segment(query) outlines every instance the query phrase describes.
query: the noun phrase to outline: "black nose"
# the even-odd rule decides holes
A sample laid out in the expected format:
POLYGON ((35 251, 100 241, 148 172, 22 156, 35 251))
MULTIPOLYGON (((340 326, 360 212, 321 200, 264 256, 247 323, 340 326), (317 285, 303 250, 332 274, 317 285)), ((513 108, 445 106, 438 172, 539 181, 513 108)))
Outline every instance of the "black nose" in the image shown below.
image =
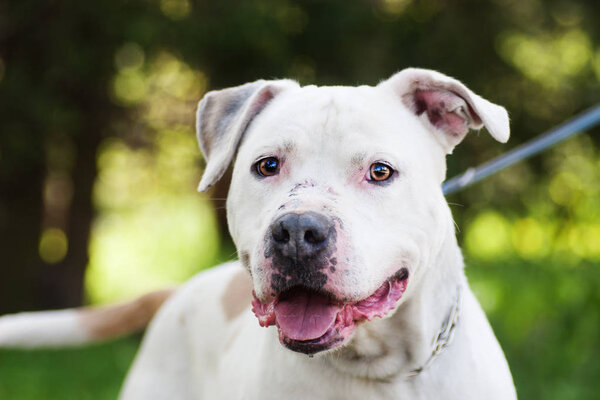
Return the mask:
POLYGON ((315 212, 306 212, 304 213, 288 213, 281 216, 272 223, 271 228, 272 241, 273 245, 282 255, 295 259, 312 256, 317 254, 327 246, 328 241, 333 225, 332 221, 325 216, 315 212))

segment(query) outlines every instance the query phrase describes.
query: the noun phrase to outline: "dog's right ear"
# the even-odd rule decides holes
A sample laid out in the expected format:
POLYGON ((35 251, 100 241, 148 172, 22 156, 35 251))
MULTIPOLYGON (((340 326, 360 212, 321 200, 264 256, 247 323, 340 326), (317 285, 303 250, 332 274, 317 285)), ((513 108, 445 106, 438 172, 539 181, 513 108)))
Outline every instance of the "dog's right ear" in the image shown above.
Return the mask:
POLYGON ((252 121, 266 106, 272 99, 284 90, 299 86, 296 82, 289 80, 280 80, 270 81, 260 80, 248 84, 207 93, 198 104, 196 126, 199 145, 206 161, 206 168, 198 188, 199 191, 206 191, 221 178, 231 162, 235 154, 244 133, 252 121))
POLYGON ((510 132, 508 112, 502 107, 492 103, 475 94, 459 81, 435 71, 423 69, 408 68, 399 72, 379 85, 391 87, 395 94, 400 97, 405 106, 417 116, 434 135, 447 154, 451 153, 455 146, 461 142, 470 129, 478 129, 485 126, 493 138, 500 142, 504 143, 508 140, 510 132))

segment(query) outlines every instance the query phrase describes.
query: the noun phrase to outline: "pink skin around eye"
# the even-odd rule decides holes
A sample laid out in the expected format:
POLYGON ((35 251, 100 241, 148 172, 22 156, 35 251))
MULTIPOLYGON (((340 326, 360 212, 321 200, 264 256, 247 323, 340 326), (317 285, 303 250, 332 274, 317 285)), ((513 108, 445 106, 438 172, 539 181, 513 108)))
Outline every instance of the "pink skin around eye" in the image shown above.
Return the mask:
POLYGON ((349 178, 349 183, 350 181, 353 185, 358 183, 361 186, 370 184, 369 180, 370 180, 369 176, 370 172, 369 169, 370 168, 360 167, 353 172, 349 178))

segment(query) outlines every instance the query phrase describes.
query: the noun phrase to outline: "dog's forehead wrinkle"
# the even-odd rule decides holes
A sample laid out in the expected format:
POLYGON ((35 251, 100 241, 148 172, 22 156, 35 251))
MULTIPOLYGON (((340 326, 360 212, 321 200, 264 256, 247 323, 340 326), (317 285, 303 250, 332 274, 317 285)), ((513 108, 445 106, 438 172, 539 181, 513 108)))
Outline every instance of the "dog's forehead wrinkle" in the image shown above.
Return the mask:
POLYGON ((305 127, 313 121, 322 126, 330 122, 343 113, 347 116, 352 115, 352 110, 361 110, 366 113, 366 105, 378 99, 378 96, 366 96, 361 92, 360 94, 356 88, 342 87, 323 87, 307 86, 298 90, 282 95, 280 99, 269 109, 265 110, 265 114, 277 121, 285 121, 286 124, 294 121, 300 125, 305 127), (310 116, 319 116, 318 120, 310 116))
POLYGON ((355 153, 354 153, 351 158, 351 163, 353 167, 361 167, 365 159, 368 157, 367 152, 363 151, 355 153))
MULTIPOLYGON (((325 117, 323 119, 322 126, 324 134, 330 132, 336 128, 336 121, 338 116, 340 112, 338 105, 335 99, 332 96, 327 103, 322 107, 322 113, 325 117)), ((320 138, 324 139, 322 134, 320 138)))
POLYGON ((293 152, 296 147, 295 142, 290 139, 285 139, 282 145, 283 152, 289 153, 293 152))

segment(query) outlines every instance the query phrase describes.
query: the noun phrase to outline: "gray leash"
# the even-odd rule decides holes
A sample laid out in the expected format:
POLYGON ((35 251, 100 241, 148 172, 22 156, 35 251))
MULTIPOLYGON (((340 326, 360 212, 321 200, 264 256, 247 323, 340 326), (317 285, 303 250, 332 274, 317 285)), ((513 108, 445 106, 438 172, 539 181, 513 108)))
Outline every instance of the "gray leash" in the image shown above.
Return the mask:
POLYGON ((448 180, 443 183, 442 188, 445 195, 449 195, 465 188, 499 171, 520 161, 530 157, 560 142, 600 123, 600 104, 587 110, 558 126, 542 134, 537 138, 531 140, 502 155, 495 158, 477 167, 469 168, 463 173, 448 180))

